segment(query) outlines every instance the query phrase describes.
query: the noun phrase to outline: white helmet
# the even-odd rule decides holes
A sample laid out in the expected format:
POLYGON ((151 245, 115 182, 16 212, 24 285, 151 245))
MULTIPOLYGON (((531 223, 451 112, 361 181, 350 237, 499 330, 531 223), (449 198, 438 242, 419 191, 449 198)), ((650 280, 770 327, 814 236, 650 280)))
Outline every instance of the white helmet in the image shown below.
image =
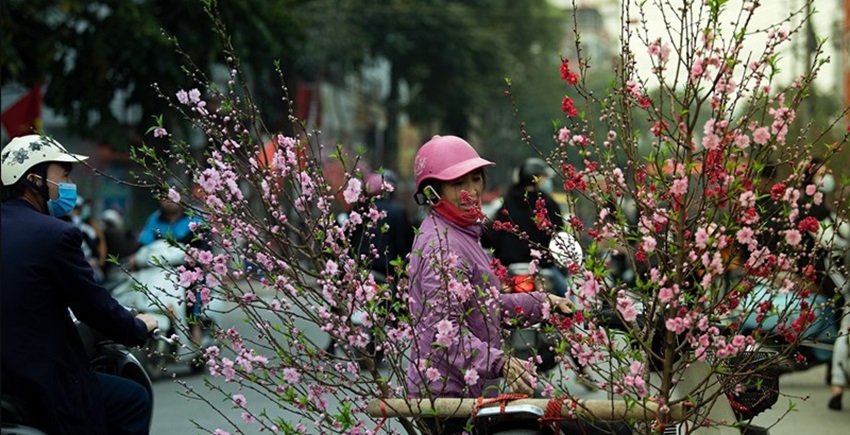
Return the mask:
POLYGON ((36 135, 27 135, 14 138, 5 146, 0 154, 0 168, 2 172, 0 176, 3 186, 10 186, 14 184, 32 167, 42 162, 68 162, 73 163, 87 160, 88 156, 73 154, 69 153, 61 144, 54 139, 46 136, 36 135))

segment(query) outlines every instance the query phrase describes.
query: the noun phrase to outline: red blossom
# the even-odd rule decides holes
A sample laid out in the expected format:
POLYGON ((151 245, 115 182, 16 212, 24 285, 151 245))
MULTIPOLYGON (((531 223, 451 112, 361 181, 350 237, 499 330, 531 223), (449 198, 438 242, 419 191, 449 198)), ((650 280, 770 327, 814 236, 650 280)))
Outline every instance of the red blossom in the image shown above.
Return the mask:
POLYGON ((577 73, 571 71, 569 67, 569 60, 565 58, 561 63, 560 68, 561 80, 563 80, 568 84, 573 86, 577 84, 579 77, 577 73))
POLYGON ((638 184, 643 184, 646 180, 648 175, 645 169, 640 169, 635 172, 635 179, 638 184))
POLYGON ((543 230, 550 228, 552 224, 548 217, 545 201, 543 198, 539 198, 535 204, 535 214, 534 221, 538 229, 543 230))
POLYGON ((651 100, 647 97, 642 95, 638 98, 638 102, 639 106, 645 109, 649 108, 651 105, 651 100))
POLYGON ((813 265, 806 265, 806 266, 802 268, 802 275, 805 280, 811 283, 815 283, 817 278, 815 272, 813 265))
POLYGON ((503 282, 507 281, 508 277, 507 268, 501 264, 500 260, 495 258, 491 261, 490 266, 499 280, 503 282))
POLYGON ((656 137, 660 137, 663 131, 667 130, 670 126, 666 123, 661 121, 656 121, 656 122, 650 129, 650 130, 653 134, 656 137))
POLYGON ((574 105, 573 100, 569 97, 564 97, 562 104, 562 111, 567 114, 570 118, 577 116, 578 112, 574 105))
POLYGON ((577 217, 573 215, 570 219, 570 224, 572 228, 579 232, 583 231, 583 227, 584 225, 582 221, 577 217))
POLYGON ((497 221, 499 220, 493 222, 492 227, 494 231, 512 231, 514 227, 512 223, 510 222, 497 221))
POLYGON ((771 189, 771 199, 775 201, 780 199, 784 193, 785 189, 785 185, 782 183, 776 183, 771 189))
POLYGON ((635 255, 635 259, 640 263, 644 263, 648 261, 648 257, 646 253, 641 246, 636 252, 635 255))
POLYGON ((814 232, 818 231, 819 227, 819 223, 817 219, 813 216, 809 216, 801 220, 798 224, 798 229, 803 232, 814 232))

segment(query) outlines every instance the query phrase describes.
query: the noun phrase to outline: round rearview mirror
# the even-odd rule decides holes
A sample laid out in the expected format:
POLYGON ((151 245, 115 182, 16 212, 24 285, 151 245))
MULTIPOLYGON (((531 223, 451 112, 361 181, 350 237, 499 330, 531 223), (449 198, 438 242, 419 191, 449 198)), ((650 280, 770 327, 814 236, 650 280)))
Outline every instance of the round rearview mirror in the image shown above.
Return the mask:
POLYGON ((580 265, 583 261, 583 252, 579 241, 571 234, 562 231, 556 234, 551 240, 549 244, 550 253, 556 263, 563 267, 569 267, 573 264, 580 265))

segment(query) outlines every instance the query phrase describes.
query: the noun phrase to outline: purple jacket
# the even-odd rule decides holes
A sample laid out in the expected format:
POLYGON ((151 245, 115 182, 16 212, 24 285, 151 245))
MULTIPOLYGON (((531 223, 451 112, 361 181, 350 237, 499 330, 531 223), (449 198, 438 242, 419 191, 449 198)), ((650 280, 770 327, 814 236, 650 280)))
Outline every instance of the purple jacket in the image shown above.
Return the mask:
POLYGON ((411 353, 411 360, 406 372, 408 393, 412 397, 475 397, 496 395, 503 359, 501 328, 503 315, 515 316, 520 313, 524 321, 536 322, 541 320, 541 302, 546 299, 543 293, 504 294, 499 292, 500 282, 490 267, 490 257, 478 242, 484 227, 477 225, 463 228, 447 220, 438 214, 431 211, 421 225, 415 239, 408 269, 411 283, 409 305, 414 338, 411 353), (445 336, 447 323, 442 320, 450 320, 455 341, 440 337, 437 328, 441 325, 445 336), (467 387, 466 373, 474 368, 478 381, 467 387), (467 283, 464 290, 460 288, 462 283, 467 283))

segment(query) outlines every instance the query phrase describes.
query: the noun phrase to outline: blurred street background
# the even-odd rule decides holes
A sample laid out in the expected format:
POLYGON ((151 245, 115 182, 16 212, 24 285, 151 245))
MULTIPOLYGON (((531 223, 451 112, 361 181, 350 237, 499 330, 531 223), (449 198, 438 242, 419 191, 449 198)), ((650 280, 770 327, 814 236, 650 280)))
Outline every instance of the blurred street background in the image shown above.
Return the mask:
MULTIPOLYGON (((291 133, 281 81, 273 65, 279 59, 293 113, 310 128, 320 129, 324 144, 365 150, 364 169, 390 168, 400 176, 397 196, 414 214, 416 207, 412 200, 412 159, 418 147, 434 134, 452 134, 467 138, 485 157, 498 163, 489 178, 487 201, 501 196, 509 185, 512 166, 535 151, 522 145, 519 123, 544 154, 554 150, 552 121, 562 117, 561 103, 565 90, 557 72, 561 57, 576 60, 575 29, 581 34, 582 55, 592 60, 584 78, 594 95, 602 95, 611 82, 619 55, 620 0, 551 0, 452 2, 421 0, 302 0, 298 1, 232 0, 219 3, 220 15, 227 26, 245 71, 248 86, 270 132, 291 133), (504 93, 509 76, 518 119, 504 93)), ((165 138, 154 138, 148 130, 159 115, 173 140, 186 140, 201 155, 207 140, 172 111, 158 93, 173 98, 177 91, 196 87, 180 69, 187 59, 176 53, 163 34, 174 35, 187 55, 216 83, 228 80, 219 41, 197 0, 150 0, 130 2, 79 0, 10 1, 0 12, 2 27, 2 142, 39 126, 76 152, 91 155, 90 165, 123 180, 139 169, 130 158, 130 149, 144 143, 161 150, 168 146, 165 138)), ((780 0, 758 10, 753 29, 776 22, 798 10, 812 13, 811 24, 803 27, 790 44, 783 45, 777 84, 790 83, 812 56, 818 38, 826 38, 823 55, 829 57, 791 129, 813 123, 806 133, 826 144, 838 138, 820 135, 824 122, 850 105, 847 0, 817 0, 806 10, 803 0, 780 0)), ((74 174, 82 196, 91 198, 95 217, 112 208, 125 216, 128 227, 138 229, 156 205, 147 189, 133 188, 82 168, 74 174)), ((639 49, 635 54, 638 68, 648 72, 648 54, 639 49)), ((836 168, 850 166, 847 154, 830 162, 836 168)), ((662 22, 660 15, 645 16, 650 27, 662 22)), ((629 20, 636 24, 641 18, 633 7, 629 20)), ((788 25, 801 22, 798 14, 788 25)), ((734 10, 736 1, 724 6, 734 10)))

